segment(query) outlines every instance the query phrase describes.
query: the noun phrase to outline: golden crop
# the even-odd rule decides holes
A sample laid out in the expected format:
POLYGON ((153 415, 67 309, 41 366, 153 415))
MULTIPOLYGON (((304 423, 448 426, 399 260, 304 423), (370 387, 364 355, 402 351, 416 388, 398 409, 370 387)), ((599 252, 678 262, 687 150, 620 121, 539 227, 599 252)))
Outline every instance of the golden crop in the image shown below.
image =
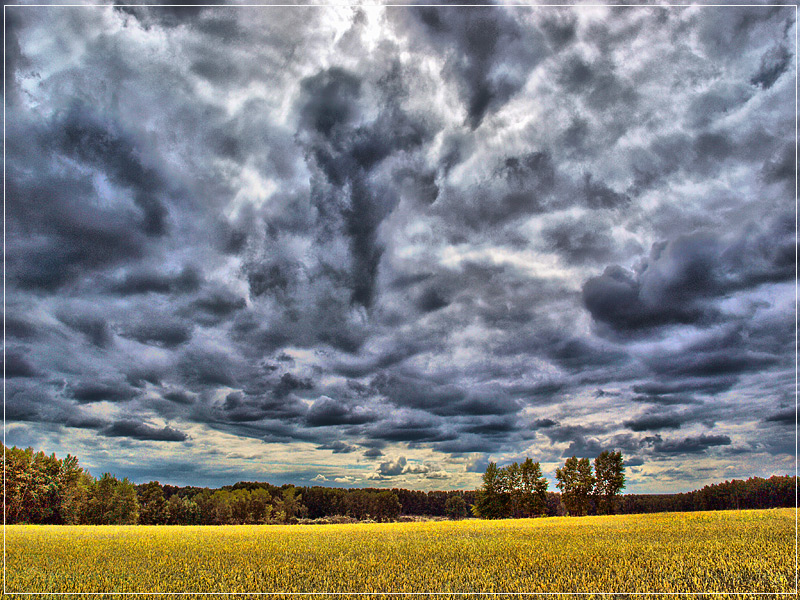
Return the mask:
POLYGON ((354 592, 525 593, 542 592, 583 593, 721 592, 786 593, 795 590, 795 509, 764 510, 515 520, 332 525, 254 526, 6 526, 7 592, 269 592, 279 596, 281 592, 354 592))

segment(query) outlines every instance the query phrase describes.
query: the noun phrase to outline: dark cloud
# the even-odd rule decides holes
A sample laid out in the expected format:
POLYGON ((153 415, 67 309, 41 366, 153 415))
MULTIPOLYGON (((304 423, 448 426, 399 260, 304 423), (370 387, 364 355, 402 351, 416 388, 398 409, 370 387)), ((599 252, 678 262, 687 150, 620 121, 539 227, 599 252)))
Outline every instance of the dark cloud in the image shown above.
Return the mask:
POLYGON ((169 426, 159 429, 134 420, 120 420, 114 422, 107 427, 101 430, 101 434, 107 437, 126 437, 139 440, 150 441, 159 441, 178 442, 185 441, 188 437, 185 433, 173 428, 169 426))
POLYGON ((141 161, 134 143, 121 131, 110 128, 101 122, 93 112, 86 107, 73 105, 61 122, 55 123, 53 129, 59 133, 58 142, 64 154, 81 160, 84 164, 98 169, 118 185, 132 189, 135 203, 142 212, 141 228, 149 236, 164 235, 167 231, 168 210, 159 195, 164 185, 158 172, 141 161))
POLYGON ((324 427, 338 425, 357 425, 371 422, 375 420, 375 416, 357 406, 353 406, 343 401, 330 398, 326 396, 322 396, 315 401, 309 408, 306 417, 307 424, 312 427, 324 427))
POLYGON ((418 309, 423 312, 432 312, 444 308, 450 304, 448 300, 442 296, 440 292, 433 288, 427 288, 418 296, 416 303, 418 309))
POLYGON ((365 458, 374 459, 383 456, 383 452, 378 448, 372 448, 365 451, 363 455, 365 458))
POLYGON ((192 338, 192 326, 179 322, 151 322, 149 323, 141 323, 127 330, 123 335, 144 344, 151 344, 171 348, 187 342, 192 338))
POLYGON ((456 79, 459 91, 466 104, 468 124, 473 128, 479 126, 487 114, 501 107, 524 86, 531 71, 544 56, 544 41, 537 31, 524 31, 508 9, 495 7, 474 7, 466 10, 452 7, 416 7, 411 12, 415 24, 425 35, 432 47, 439 51, 453 51, 446 62, 446 70, 456 79))
POLYGON ((764 420, 769 423, 775 423, 794 426, 796 423, 796 410, 793 408, 788 408, 767 416, 764 420))
POLYGON ((578 264, 583 264, 587 262, 601 262, 610 258, 615 249, 615 244, 611 236, 607 233, 593 221, 566 221, 544 231, 544 238, 556 252, 563 255, 567 262, 578 264))
POLYGON ((202 296, 193 302, 192 306, 197 309, 213 317, 220 318, 226 317, 236 311, 245 308, 246 304, 245 299, 227 290, 216 290, 202 296))
POLYGON ((124 295, 131 295, 151 293, 167 294, 172 293, 187 293, 196 291, 202 283, 202 276, 194 266, 187 266, 178 273, 166 273, 158 271, 138 270, 127 272, 109 284, 109 290, 115 294, 124 295))
MULTIPOLYGON (((276 444, 251 478, 273 482, 291 475, 309 483, 317 473, 287 468, 301 443, 355 478, 374 477, 379 486, 406 474, 415 486, 477 485, 487 462, 536 450, 545 463, 619 447, 634 465, 652 459, 677 482, 692 479, 684 461, 713 451, 760 476, 794 450, 789 410, 793 396, 795 216, 787 206, 795 178, 792 7, 701 7, 689 12, 650 7, 582 11, 569 7, 389 7, 331 13, 328 7, 117 7, 109 11, 9 7, 6 26, 6 407, 16 441, 67 448, 82 430, 100 434, 86 461, 149 479, 205 477, 195 485, 242 477, 237 456, 208 453, 208 445, 161 444, 159 457, 138 451, 155 441, 188 441, 187 432, 276 444), (758 405, 760 438, 740 430, 758 405), (170 447, 190 454, 161 460, 170 447), (279 462, 282 475, 264 472, 279 462)), ((630 472, 630 488, 646 492, 644 474, 630 472)), ((711 466, 707 478, 726 475, 711 466)))
POLYGON ((410 413, 397 412, 390 417, 372 425, 368 430, 372 438, 387 442, 404 442, 413 443, 451 441, 459 438, 453 433, 446 431, 443 423, 436 419, 423 413, 410 413))
POLYGON ((3 368, 3 373, 6 378, 23 377, 34 377, 38 374, 36 368, 22 356, 16 353, 6 352, 3 368))
POLYGON ((84 335, 87 340, 92 344, 100 348, 108 348, 113 342, 113 333, 108 323, 104 318, 85 313, 71 313, 66 311, 62 311, 56 315, 59 320, 72 329, 84 335))
POLYGON ((36 325, 24 319, 16 317, 10 315, 6 315, 5 320, 5 331, 7 336, 13 337, 24 340, 29 340, 37 338, 39 335, 39 330, 36 325))
POLYGON ((373 379, 372 386, 381 394, 397 406, 424 410, 432 414, 443 416, 466 415, 503 415, 520 412, 522 406, 517 400, 507 397, 498 397, 476 391, 469 392, 458 386, 450 384, 441 384, 428 379, 382 373, 373 379))
MULTIPOLYGON (((348 454, 356 451, 359 449, 357 447, 346 443, 341 441, 335 441, 330 443, 321 445, 317 447, 317 449, 326 450, 331 450, 335 454, 348 454)), ((380 456, 380 450, 379 453, 380 456)))
POLYGON ((179 370, 185 381, 190 384, 204 386, 235 386, 236 382, 232 362, 229 356, 221 352, 199 348, 190 348, 184 352, 179 361, 179 370))
POLYGON ((139 391, 131 387, 124 383, 113 381, 83 381, 69 387, 68 391, 71 397, 81 403, 93 403, 106 401, 115 403, 129 401, 138 395, 139 391))
POLYGON ((657 453, 677 455, 680 454, 690 454, 701 453, 713 447, 724 446, 729 446, 732 442, 730 437, 726 435, 707 435, 703 434, 699 436, 692 436, 680 439, 660 441, 654 444, 654 449, 657 453))
POLYGON ((163 398, 172 402, 179 404, 186 405, 190 405, 194 402, 195 398, 190 394, 183 390, 171 390, 163 393, 163 398))
POLYGON ((771 220, 766 227, 752 227, 737 238, 727 239, 712 234, 698 234, 678 237, 674 241, 654 245, 649 256, 633 272, 618 266, 607 267, 601 276, 591 278, 583 285, 583 301, 595 320, 602 322, 621 332, 635 332, 666 325, 702 323, 717 319, 717 310, 711 301, 738 290, 754 288, 765 283, 790 280, 794 275, 793 265, 789 257, 794 256, 795 244, 788 220, 782 216, 771 220))
POLYGON ((637 432, 648 431, 657 431, 665 429, 679 429, 688 417, 675 413, 646 413, 632 420, 624 421, 624 425, 632 430, 637 432))
POLYGON ((578 20, 574 12, 562 10, 548 10, 538 22, 538 26, 544 33, 549 44, 557 51, 562 49, 576 40, 578 20))

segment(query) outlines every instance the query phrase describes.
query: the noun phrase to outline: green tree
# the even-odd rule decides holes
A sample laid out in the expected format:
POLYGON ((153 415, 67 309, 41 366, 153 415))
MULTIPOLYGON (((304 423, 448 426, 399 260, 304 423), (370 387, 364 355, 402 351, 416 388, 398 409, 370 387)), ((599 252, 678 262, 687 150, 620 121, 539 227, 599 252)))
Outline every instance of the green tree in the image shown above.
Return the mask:
POLYGON ((393 521, 398 517, 402 509, 402 507, 396 494, 389 491, 381 491, 376 494, 374 500, 374 515, 377 521, 393 521))
POLYGON ((481 489, 478 493, 476 502, 473 508, 474 515, 482 518, 493 519, 505 517, 503 490, 503 477, 495 462, 490 462, 483 476, 483 485, 481 489))
POLYGON ((595 480, 588 457, 579 460, 574 456, 566 460, 564 467, 556 470, 557 486, 561 491, 563 501, 570 515, 577 516, 583 516, 588 513, 590 498, 594 490, 595 480))
POLYGON ((625 486, 624 461, 621 452, 604 451, 594 460, 595 479, 595 494, 598 506, 598 512, 602 514, 612 514, 616 511, 617 497, 625 486))
POLYGON ((167 523, 168 517, 164 495, 163 488, 158 481, 152 481, 139 487, 140 517, 140 524, 153 525, 167 523))
POLYGON ((501 478, 503 516, 506 517, 510 516, 516 518, 523 516, 522 508, 523 506, 523 492, 521 482, 521 473, 520 466, 516 461, 500 470, 501 478))
POLYGON ((125 525, 133 525, 138 523, 139 513, 139 508, 135 485, 126 478, 124 478, 120 481, 116 480, 111 500, 110 521, 111 524, 125 525))
POLYGON ((521 507, 522 513, 526 516, 542 515, 546 513, 547 509, 547 496, 548 480, 542 476, 541 466, 539 462, 533 462, 531 458, 526 457, 526 459, 520 466, 521 507))
POLYGON ((460 520, 467 516, 467 510, 466 503, 461 495, 456 494, 451 496, 448 499, 445 504, 445 511, 448 517, 454 520, 460 520))
POLYGON ((271 496, 267 490, 262 488, 258 488, 251 491, 251 513, 252 523, 257 524, 268 522, 272 515, 272 511, 271 496))
POLYGON ((276 504, 276 508, 277 512, 282 514, 284 522, 288 522, 294 519, 304 517, 307 512, 306 508, 302 503, 302 495, 296 487, 292 486, 288 486, 282 490, 281 497, 276 504))
POLYGON ((109 524, 112 522, 112 513, 114 493, 117 481, 115 477, 108 473, 103 473, 101 477, 93 483, 89 491, 87 503, 86 517, 88 523, 96 525, 109 524))

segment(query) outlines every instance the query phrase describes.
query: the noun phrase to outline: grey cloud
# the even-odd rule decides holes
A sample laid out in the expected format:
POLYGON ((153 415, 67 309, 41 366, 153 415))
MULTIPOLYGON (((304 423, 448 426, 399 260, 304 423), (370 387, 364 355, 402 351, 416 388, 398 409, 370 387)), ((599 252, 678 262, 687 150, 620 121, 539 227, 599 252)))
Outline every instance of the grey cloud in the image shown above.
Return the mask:
POLYGON ((383 452, 378 448, 372 448, 367 450, 363 454, 365 458, 374 459, 383 456, 383 452))
POLYGON ((315 401, 308 410, 306 417, 306 421, 309 426, 316 427, 321 427, 337 425, 357 425, 366 423, 376 420, 375 416, 357 407, 352 406, 343 401, 323 396, 315 401))
POLYGON ((657 442, 654 446, 655 451, 662 454, 690 454, 701 453, 713 447, 730 445, 732 442, 730 437, 726 435, 703 435, 697 436, 692 436, 681 439, 669 440, 657 442))
POLYGON ((25 378, 30 377, 35 377, 38 373, 35 367, 21 355, 10 352, 6 352, 5 359, 3 366, 3 373, 6 378, 10 378, 21 377, 25 378))
POLYGON ((544 238, 556 252, 563 255, 567 262, 581 264, 588 262, 602 262, 609 259, 615 250, 615 244, 611 237, 593 222, 589 222, 585 221, 568 221, 562 222, 544 231, 544 238))
POLYGON ((310 390, 314 388, 313 382, 309 378, 302 379, 295 376, 290 373, 284 373, 281 377, 273 392, 276 397, 284 397, 293 391, 304 390, 310 390))
POLYGON ((185 433, 168 426, 161 429, 156 428, 134 420, 127 419, 114 422, 107 427, 101 430, 101 434, 107 437, 126 437, 139 440, 152 441, 161 441, 178 442, 185 441, 188 437, 185 433))
POLYGON ((455 77, 461 94, 467 105, 468 123, 473 128, 479 126, 487 114, 503 105, 523 87, 531 71, 544 56, 544 41, 535 29, 524 31, 506 8, 490 7, 476 7, 468 9, 449 7, 418 7, 411 11, 417 27, 424 32, 432 48, 444 53, 453 48, 453 54, 447 58, 446 69, 455 77))
POLYGON ((657 431, 667 429, 679 429, 688 417, 675 413, 646 413, 632 420, 624 421, 624 425, 632 430, 637 432, 648 431, 657 431))
POLYGON ((144 344, 152 344, 170 348, 178 346, 187 342, 192 338, 192 327, 184 323, 178 322, 142 322, 128 329, 124 334, 125 336, 135 340, 144 344))
POLYGON ((794 426, 796 423, 796 410, 793 408, 788 408, 767 416, 763 421, 770 423, 776 423, 784 425, 790 425, 794 426))
MULTIPOLYGON (((401 453, 415 485, 447 486, 444 470, 407 453, 426 452, 479 474, 488 462, 538 443, 547 460, 610 448, 681 471, 687 458, 714 451, 762 475, 767 456, 790 453, 793 336, 794 220, 784 203, 795 182, 795 146, 791 139, 794 12, 788 7, 700 7, 690 12, 651 7, 582 11, 568 7, 375 7, 372 12, 314 7, 141 7, 103 11, 10 7, 7 26, 7 409, 21 440, 44 440, 55 431, 66 448, 82 430, 97 432, 108 451, 186 435, 164 422, 279 444, 291 454, 298 443, 350 462, 362 478, 376 463, 395 473, 401 453), (756 397, 764 407, 758 426, 765 439, 749 440, 739 427, 756 397)), ((173 460, 158 464, 146 461, 117 472, 189 478, 173 460)), ((190 470, 195 485, 239 475, 218 462, 213 469, 190 470)), ((107 465, 99 450, 87 450, 87 462, 107 465)))
POLYGON ((179 361, 179 370, 185 381, 191 384, 205 386, 234 386, 236 382, 232 361, 229 356, 219 351, 200 348, 191 348, 184 351, 179 361))
POLYGON ((183 390, 176 389, 168 391, 163 394, 163 398, 177 404, 186 405, 191 405, 195 400, 194 396, 190 394, 183 390))
POLYGON ((71 397, 81 403, 92 403, 105 401, 112 402, 125 402, 131 400, 139 394, 139 391, 123 383, 116 381, 82 381, 69 387, 68 391, 71 397))
POLYGON ((72 329, 81 333, 92 344, 100 348, 108 348, 113 342, 113 333, 106 320, 99 316, 92 315, 87 313, 74 313, 66 311, 57 312, 57 318, 63 323, 72 329))
POLYGON ((327 450, 331 450, 335 454, 348 454, 357 451, 359 447, 357 447, 338 440, 333 442, 317 446, 317 449, 327 450))
POLYGON ((54 128, 61 134, 57 139, 64 153, 78 158, 86 164, 99 169, 107 176, 120 185, 131 188, 134 194, 134 201, 143 213, 141 226, 146 235, 164 235, 167 231, 167 209, 159 194, 163 185, 160 175, 156 170, 142 163, 137 154, 134 144, 122 133, 106 126, 97 119, 94 114, 82 107, 75 105, 54 128))
POLYGON ((740 233, 738 238, 726 240, 712 234, 697 234, 679 237, 668 243, 654 245, 649 256, 634 272, 618 266, 608 267, 601 276, 591 278, 583 285, 583 301, 595 320, 602 322, 621 332, 634 332, 671 324, 701 323, 716 319, 716 309, 709 301, 738 290, 747 289, 766 283, 784 281, 793 277, 793 269, 787 256, 793 255, 795 245, 786 218, 779 216, 754 234, 752 230, 740 233))
POLYGON ((210 292, 201 296, 192 303, 192 307, 197 309, 215 318, 221 318, 226 317, 238 310, 245 308, 246 304, 245 299, 227 290, 222 289, 210 292))
POLYGON ((153 293, 165 294, 170 293, 185 293, 197 291, 202 282, 202 276, 196 268, 190 265, 185 267, 179 273, 166 273, 152 270, 135 270, 127 272, 109 283, 109 290, 114 293, 125 296, 130 295, 153 293))

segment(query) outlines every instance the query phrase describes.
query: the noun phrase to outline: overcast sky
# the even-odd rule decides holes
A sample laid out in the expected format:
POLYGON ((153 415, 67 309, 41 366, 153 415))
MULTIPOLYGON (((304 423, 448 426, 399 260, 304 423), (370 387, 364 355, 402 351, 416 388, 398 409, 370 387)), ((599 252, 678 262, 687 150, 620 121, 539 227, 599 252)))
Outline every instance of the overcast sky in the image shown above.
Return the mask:
POLYGON ((566 456, 594 457, 605 448, 624 452, 630 492, 686 491, 715 481, 795 472, 795 7, 257 7, 13 7, 6 8, 6 443, 76 456, 96 477, 106 471, 138 481, 214 486, 242 481, 430 489, 475 488, 488 461, 540 460, 550 481, 566 456))

